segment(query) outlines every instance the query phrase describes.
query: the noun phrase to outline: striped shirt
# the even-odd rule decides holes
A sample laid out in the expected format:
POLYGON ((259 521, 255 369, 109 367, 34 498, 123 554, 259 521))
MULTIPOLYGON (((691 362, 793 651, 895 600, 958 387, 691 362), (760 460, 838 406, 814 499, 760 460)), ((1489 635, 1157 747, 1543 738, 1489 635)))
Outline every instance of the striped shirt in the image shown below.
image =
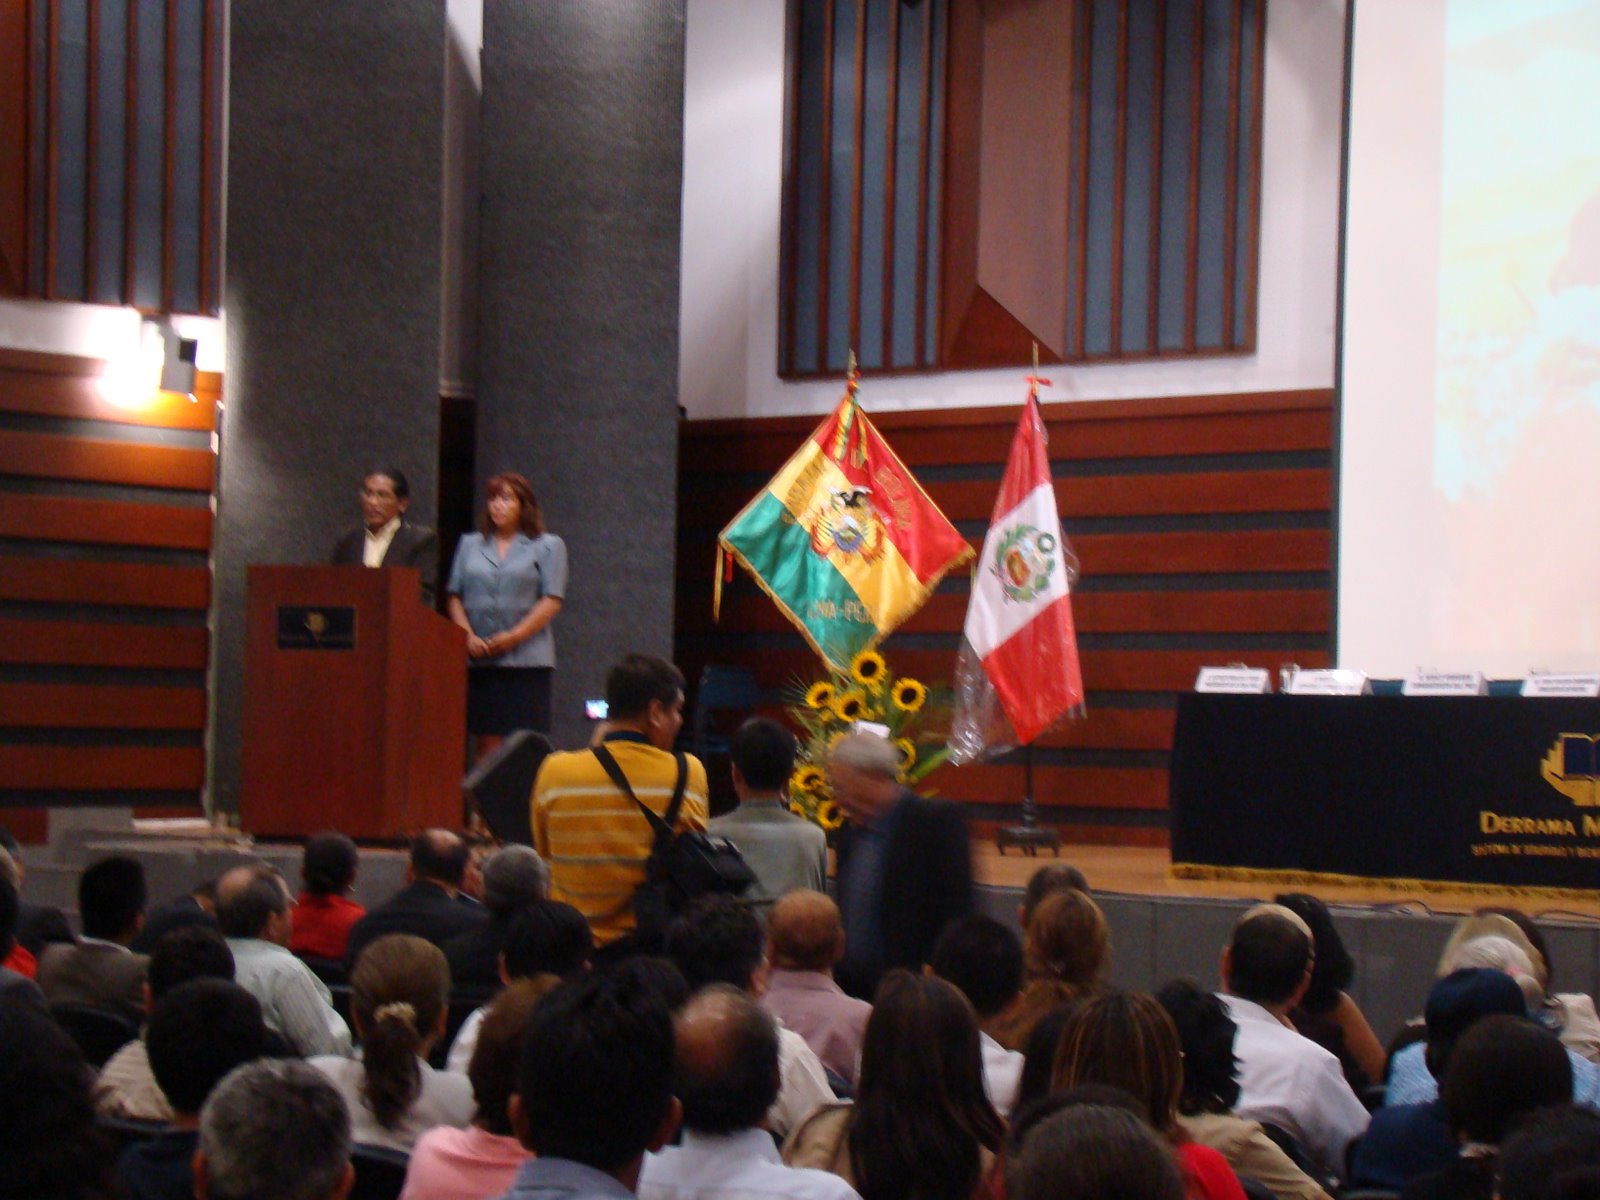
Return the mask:
MULTIPOLYGON (((633 893, 645 878, 645 865, 654 845, 650 823, 630 799, 616 788, 593 753, 586 750, 550 754, 541 767, 533 789, 531 817, 535 847, 551 867, 551 897, 573 905, 589 919, 598 945, 605 945, 631 931, 635 925, 631 904, 633 893)), ((670 803, 678 772, 673 755, 646 742, 641 736, 625 734, 608 736, 605 743, 640 801, 662 816, 670 803)), ((676 829, 705 831, 708 817, 707 784, 704 767, 694 756, 687 756, 687 781, 676 829)))

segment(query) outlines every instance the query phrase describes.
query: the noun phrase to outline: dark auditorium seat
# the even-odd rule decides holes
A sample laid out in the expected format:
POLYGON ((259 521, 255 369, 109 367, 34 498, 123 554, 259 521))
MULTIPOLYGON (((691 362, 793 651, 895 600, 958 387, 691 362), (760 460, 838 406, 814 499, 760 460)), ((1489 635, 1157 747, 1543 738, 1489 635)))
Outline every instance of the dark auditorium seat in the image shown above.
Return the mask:
POLYGON ((355 1171, 355 1181, 347 1200, 397 1200, 404 1184, 409 1158, 405 1152, 382 1147, 357 1145, 352 1150, 351 1161, 355 1171))
POLYGON ((91 1066, 98 1070, 124 1045, 138 1037, 139 1029, 135 1023, 120 1014, 88 1005, 68 1003, 61 1003, 51 1006, 51 1013, 57 1022, 76 1042, 91 1066))
POLYGON ((342 961, 301 954, 297 955, 323 983, 331 987, 348 984, 348 976, 342 961))
POLYGON ((113 1158, 117 1157, 128 1147, 154 1138, 168 1128, 165 1122, 141 1120, 100 1115, 96 1119, 96 1125, 106 1136, 111 1145, 113 1158))
POLYGON ((428 1062, 437 1069, 444 1069, 449 1050, 462 1026, 470 1015, 479 1008, 490 1003, 499 993, 501 988, 472 987, 453 990, 449 999, 446 1033, 434 1047, 428 1062))

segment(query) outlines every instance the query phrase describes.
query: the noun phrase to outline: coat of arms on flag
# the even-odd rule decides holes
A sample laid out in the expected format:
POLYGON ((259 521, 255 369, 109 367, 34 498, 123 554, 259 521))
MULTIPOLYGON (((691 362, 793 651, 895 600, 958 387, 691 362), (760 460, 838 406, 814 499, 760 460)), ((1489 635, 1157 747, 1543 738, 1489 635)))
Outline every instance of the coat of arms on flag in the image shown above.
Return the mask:
POLYGON ((1039 378, 1029 377, 1029 390, 1014 438, 988 532, 974 575, 956 676, 956 708, 950 740, 952 763, 972 762, 1018 745, 1027 745, 1063 716, 1082 712, 1084 695, 1070 600, 1077 565, 1060 526, 1037 396, 1039 378))
POLYGON ((769 483, 719 535, 716 602, 719 608, 725 555, 743 565, 830 667, 844 671, 856 654, 874 646, 922 606, 945 573, 973 557, 971 547, 925 493, 858 405, 858 378, 853 371, 839 405, 769 483))

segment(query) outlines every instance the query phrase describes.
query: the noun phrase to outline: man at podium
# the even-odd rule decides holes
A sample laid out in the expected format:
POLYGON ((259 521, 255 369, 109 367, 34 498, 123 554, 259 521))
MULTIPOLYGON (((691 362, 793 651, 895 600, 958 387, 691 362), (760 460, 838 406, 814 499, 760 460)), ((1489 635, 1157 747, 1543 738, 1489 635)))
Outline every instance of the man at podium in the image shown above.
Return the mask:
POLYGON ((435 531, 427 527, 405 522, 404 515, 409 505, 409 483, 399 469, 384 467, 367 473, 359 490, 364 523, 343 535, 335 545, 331 559, 334 565, 364 565, 368 567, 414 567, 421 573, 421 601, 430 607, 434 605, 437 572, 438 540, 435 531))

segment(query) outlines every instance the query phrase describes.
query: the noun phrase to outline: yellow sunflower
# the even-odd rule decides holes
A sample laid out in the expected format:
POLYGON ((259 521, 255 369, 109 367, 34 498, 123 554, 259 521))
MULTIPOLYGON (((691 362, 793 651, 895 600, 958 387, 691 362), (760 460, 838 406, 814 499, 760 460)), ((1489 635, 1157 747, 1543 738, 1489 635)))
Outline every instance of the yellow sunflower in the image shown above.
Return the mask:
POLYGON ((911 739, 902 737, 896 740, 894 744, 901 754, 901 769, 908 769, 915 763, 917 755, 917 746, 911 739))
POLYGON ((852 723, 862 718, 867 708, 865 696, 859 691, 851 690, 836 698, 833 703, 833 711, 840 720, 852 723))
POLYGON ((844 824, 844 816, 838 805, 831 801, 824 801, 817 808, 815 818, 818 824, 826 831, 838 830, 844 824))
POLYGON ((920 710, 926 701, 927 695, 927 688, 917 680, 903 677, 895 686, 893 696, 895 707, 907 713, 914 713, 920 710))
POLYGON ((814 765, 807 764, 797 769, 791 777, 789 785, 791 793, 810 793, 820 788, 825 782, 825 776, 821 769, 814 765))
POLYGON ((792 801, 789 805, 789 809, 793 814, 803 818, 807 818, 807 812, 804 806, 796 801, 792 801))
POLYGON ((868 650, 860 653, 852 661, 850 668, 853 678, 861 685, 871 687, 881 684, 887 673, 887 665, 883 656, 873 651, 868 650))
POLYGON ((833 684, 827 681, 818 681, 806 693, 804 701, 807 707, 816 710, 825 709, 831 707, 834 701, 836 692, 833 684))

